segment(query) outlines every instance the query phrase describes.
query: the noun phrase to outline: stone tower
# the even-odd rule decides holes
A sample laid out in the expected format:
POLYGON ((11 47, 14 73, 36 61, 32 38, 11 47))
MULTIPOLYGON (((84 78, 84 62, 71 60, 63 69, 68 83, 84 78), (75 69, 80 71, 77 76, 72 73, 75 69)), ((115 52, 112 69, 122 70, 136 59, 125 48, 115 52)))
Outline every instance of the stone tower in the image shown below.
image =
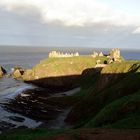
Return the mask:
POLYGON ((111 50, 110 55, 111 58, 115 60, 113 61, 117 61, 120 60, 121 54, 120 55, 120 50, 117 48, 115 48, 111 50))

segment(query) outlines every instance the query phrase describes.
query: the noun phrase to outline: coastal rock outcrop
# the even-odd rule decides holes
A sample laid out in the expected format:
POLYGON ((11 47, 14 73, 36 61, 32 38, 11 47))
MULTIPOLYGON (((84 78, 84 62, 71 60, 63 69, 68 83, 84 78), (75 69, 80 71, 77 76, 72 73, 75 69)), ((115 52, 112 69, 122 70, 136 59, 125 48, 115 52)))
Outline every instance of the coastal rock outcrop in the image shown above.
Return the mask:
POLYGON ((0 77, 3 77, 7 72, 1 65, 0 68, 0 77))
MULTIPOLYGON (((57 51, 53 51, 49 53, 49 58, 47 59, 42 60, 42 61, 31 69, 30 70, 26 70, 23 76, 22 76, 24 81, 33 83, 33 84, 44 87, 58 88, 62 89, 64 88, 69 89, 77 86, 77 80, 81 75, 83 71, 90 68, 94 68, 99 71, 106 66, 107 66, 109 58, 106 57, 101 51, 100 53, 94 52, 93 56, 90 55, 78 57, 72 57, 75 56, 79 56, 79 54, 78 52, 74 54, 65 53, 55 52, 57 51), (57 59, 59 58, 66 58, 64 59, 57 59)), ((120 58, 120 54, 118 51, 120 50, 114 50, 116 49, 112 50, 110 58, 115 58, 115 60, 119 58, 120 58)))
POLYGON ((25 70, 22 68, 17 66, 13 68, 12 71, 12 77, 16 79, 18 79, 22 78, 23 75, 25 70))

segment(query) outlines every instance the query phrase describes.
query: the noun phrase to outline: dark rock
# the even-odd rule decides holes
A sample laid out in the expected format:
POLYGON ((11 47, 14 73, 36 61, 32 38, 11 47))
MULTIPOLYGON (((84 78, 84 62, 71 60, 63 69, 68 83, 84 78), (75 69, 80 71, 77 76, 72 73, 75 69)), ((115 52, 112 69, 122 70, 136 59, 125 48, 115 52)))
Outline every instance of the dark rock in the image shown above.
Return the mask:
POLYGON ((15 127, 17 125, 14 125, 14 124, 3 121, 1 122, 0 123, 0 131, 3 131, 1 132, 6 131, 15 127))
POLYGON ((11 116, 8 118, 14 121, 20 122, 24 122, 25 120, 26 119, 19 117, 15 116, 11 116))
POLYGON ((25 129, 29 127, 24 126, 20 126, 16 128, 19 129, 25 129))
MULTIPOLYGON (((9 104, 5 105, 5 107, 3 107, 9 111, 10 111, 21 114, 28 117, 38 121, 42 121, 45 122, 49 120, 55 119, 59 113, 61 113, 63 110, 62 105, 60 103, 56 104, 53 100, 51 101, 47 101, 49 100, 51 95, 45 90, 38 88, 40 89, 36 88, 38 89, 31 89, 24 92, 24 94, 29 94, 32 96, 20 96, 22 95, 17 96, 14 100, 10 100, 9 104)), ((9 118, 15 121, 23 121, 22 118, 20 118, 13 116, 9 118)))
POLYGON ((0 68, 0 77, 3 77, 7 72, 1 65, 0 68))

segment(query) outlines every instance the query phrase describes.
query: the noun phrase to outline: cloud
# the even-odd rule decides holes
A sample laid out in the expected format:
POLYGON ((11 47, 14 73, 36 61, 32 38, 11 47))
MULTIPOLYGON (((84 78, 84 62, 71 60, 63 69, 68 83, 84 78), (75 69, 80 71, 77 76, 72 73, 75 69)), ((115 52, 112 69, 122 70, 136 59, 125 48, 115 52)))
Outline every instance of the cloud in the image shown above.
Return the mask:
POLYGON ((0 44, 13 45, 17 45, 22 46, 20 45, 37 46, 66 46, 73 47, 77 46, 84 47, 123 47, 134 46, 138 46, 140 42, 138 37, 131 34, 132 30, 134 30, 134 27, 130 28, 131 27, 120 27, 110 26, 106 23, 107 24, 94 24, 94 26, 90 25, 90 24, 85 27, 77 26, 73 26, 69 27, 56 24, 55 22, 51 23, 41 24, 37 19, 41 18, 37 14, 33 14, 32 12, 26 16, 22 13, 20 17, 18 12, 16 12, 4 11, 0 9, 0 18, 3 19, 0 23, 0 44))
POLYGON ((13 12, 17 12, 19 14, 24 15, 24 14, 28 16, 28 14, 34 13, 38 13, 40 16, 40 22, 45 23, 50 23, 55 22, 60 23, 67 26, 86 26, 91 25, 93 26, 97 24, 107 24, 111 26, 133 26, 140 25, 140 18, 135 16, 129 15, 125 13, 118 11, 116 11, 107 5, 103 3, 99 0, 26 0, 22 1, 16 0, 1 0, 0 5, 4 7, 9 11, 13 12))
POLYGON ((132 33, 133 34, 140 34, 140 27, 139 27, 135 29, 132 33))

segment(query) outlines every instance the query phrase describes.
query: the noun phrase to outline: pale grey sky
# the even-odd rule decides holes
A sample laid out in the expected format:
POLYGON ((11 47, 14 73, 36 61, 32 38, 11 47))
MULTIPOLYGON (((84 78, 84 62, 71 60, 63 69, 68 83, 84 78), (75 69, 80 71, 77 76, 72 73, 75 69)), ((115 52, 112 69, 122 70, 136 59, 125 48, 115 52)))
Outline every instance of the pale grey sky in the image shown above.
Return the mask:
POLYGON ((25 46, 23 45, 32 46, 64 46, 68 47, 72 46, 85 47, 102 47, 100 48, 107 47, 134 48, 140 48, 140 0, 77 0, 26 0, 22 1, 16 0, 0 0, 0 45, 14 45, 25 46))

